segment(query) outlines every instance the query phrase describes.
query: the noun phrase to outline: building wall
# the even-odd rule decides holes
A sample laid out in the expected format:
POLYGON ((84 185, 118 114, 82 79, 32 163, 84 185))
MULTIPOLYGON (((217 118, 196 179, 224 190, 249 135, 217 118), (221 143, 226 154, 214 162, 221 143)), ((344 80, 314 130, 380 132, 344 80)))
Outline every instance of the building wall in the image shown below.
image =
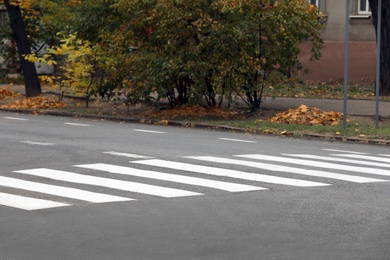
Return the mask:
MULTIPOLYGON (((321 34, 323 39, 326 41, 344 41, 345 37, 346 7, 346 0, 323 0, 320 7, 321 11, 324 12, 327 17, 327 23, 326 28, 323 29, 321 34)), ((352 0, 349 13, 350 13, 349 23, 350 25, 350 32, 349 36, 351 41, 375 41, 375 30, 373 25, 372 20, 370 15, 362 15, 358 14, 358 0, 352 0)))
MULTIPOLYGON (((310 61, 310 55, 311 45, 308 41, 301 45, 301 51, 300 58, 306 73, 300 71, 299 76, 306 80, 323 81, 343 81, 344 77, 344 50, 345 44, 341 41, 326 41, 322 53, 322 58, 318 61, 310 61)), ((349 82, 368 85, 372 85, 375 80, 376 54, 376 42, 355 42, 349 42, 349 82)))
MULTIPOLYGON (((334 80, 343 81, 344 75, 344 60, 345 38, 346 6, 346 0, 322 0, 320 8, 327 16, 327 25, 322 31, 321 35, 324 42, 324 46, 321 60, 312 62, 309 61, 311 48, 308 42, 302 44, 300 58, 304 68, 308 72, 299 74, 304 80, 325 81, 334 80)), ((376 43, 375 29, 370 15, 358 15, 358 0, 351 0, 349 23, 350 27, 349 38, 349 81, 367 84, 371 84, 375 83, 376 43)))

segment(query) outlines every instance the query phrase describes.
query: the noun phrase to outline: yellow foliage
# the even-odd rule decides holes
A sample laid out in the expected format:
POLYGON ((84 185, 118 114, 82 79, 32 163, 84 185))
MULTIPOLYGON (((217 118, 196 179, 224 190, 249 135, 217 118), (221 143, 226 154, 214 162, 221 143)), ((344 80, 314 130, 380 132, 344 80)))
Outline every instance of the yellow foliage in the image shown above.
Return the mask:
MULTIPOLYGON (((38 62, 50 65, 57 65, 57 61, 49 58, 56 57, 63 61, 60 65, 59 68, 63 73, 61 77, 51 76, 45 76, 40 79, 50 84, 54 88, 58 88, 61 92, 69 90, 75 94, 83 94, 88 96, 90 91, 93 86, 93 76, 98 59, 99 47, 97 46, 92 47, 88 41, 84 41, 77 38, 77 34, 71 34, 61 39, 61 44, 47 49, 47 53, 42 57, 38 57, 34 54, 26 55, 25 59, 31 62, 38 62)), ((57 36, 61 36, 61 34, 57 34, 57 36)))

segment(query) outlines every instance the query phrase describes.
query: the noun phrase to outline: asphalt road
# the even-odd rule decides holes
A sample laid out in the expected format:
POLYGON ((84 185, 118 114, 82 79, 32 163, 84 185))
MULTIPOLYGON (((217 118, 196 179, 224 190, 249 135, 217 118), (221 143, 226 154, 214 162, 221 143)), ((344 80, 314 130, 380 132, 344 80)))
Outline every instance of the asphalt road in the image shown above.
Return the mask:
POLYGON ((299 140, 291 138, 243 134, 193 129, 133 124, 81 119, 6 113, 0 114, 0 259, 191 259, 390 259, 390 153, 387 147, 320 141, 299 140))

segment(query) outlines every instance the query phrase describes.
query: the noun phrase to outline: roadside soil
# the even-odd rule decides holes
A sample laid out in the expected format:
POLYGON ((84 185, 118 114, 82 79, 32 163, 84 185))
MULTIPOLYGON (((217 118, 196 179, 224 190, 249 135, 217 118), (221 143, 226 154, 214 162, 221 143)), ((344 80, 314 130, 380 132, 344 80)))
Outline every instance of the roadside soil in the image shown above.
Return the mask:
MULTIPOLYGON (((123 101, 102 101, 95 99, 90 100, 88 108, 86 105, 85 99, 80 97, 67 95, 59 102, 59 98, 57 94, 49 89, 43 89, 44 93, 40 98, 28 100, 23 97, 24 90, 22 86, 0 86, 0 108, 14 111, 29 110, 33 111, 38 114, 47 111, 56 111, 64 114, 73 114, 76 116, 95 116, 99 117, 119 120, 124 119, 147 123, 154 122, 161 122, 162 124, 166 121, 196 122, 201 123, 202 121, 237 120, 267 121, 279 114, 286 111, 262 109, 252 112, 246 107, 236 107, 228 110, 221 108, 208 108, 199 106, 177 107, 172 108, 165 102, 153 103, 144 102, 128 106, 123 101)), ((375 125, 374 118, 369 116, 350 116, 348 119, 350 123, 362 125, 375 125)), ((300 117, 306 116, 304 113, 294 115, 300 117)), ((381 121, 390 121, 390 119, 382 118, 381 121)), ((332 111, 321 111, 318 113, 326 113, 332 111)), ((338 122, 341 123, 339 117, 338 122)))

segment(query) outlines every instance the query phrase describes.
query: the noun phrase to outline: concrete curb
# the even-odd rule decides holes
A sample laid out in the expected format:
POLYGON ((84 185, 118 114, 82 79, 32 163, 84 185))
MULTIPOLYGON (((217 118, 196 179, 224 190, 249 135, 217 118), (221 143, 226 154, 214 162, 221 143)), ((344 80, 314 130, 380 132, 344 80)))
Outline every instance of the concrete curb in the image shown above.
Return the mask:
POLYGON ((390 146, 390 140, 357 138, 355 137, 333 136, 317 134, 307 134, 295 135, 289 132, 277 134, 273 133, 264 133, 260 131, 249 131, 243 128, 234 127, 223 125, 217 125, 197 123, 190 123, 178 121, 166 120, 157 120, 137 118, 123 118, 107 116, 89 115, 69 112, 50 110, 17 109, 10 109, 0 108, 0 111, 28 114, 33 114, 57 116, 67 117, 84 118, 114 121, 119 122, 134 123, 156 125, 162 125, 179 127, 204 129, 226 131, 230 132, 258 134, 300 138, 304 138, 308 140, 315 139, 320 139, 335 142, 346 142, 384 146, 390 146))

